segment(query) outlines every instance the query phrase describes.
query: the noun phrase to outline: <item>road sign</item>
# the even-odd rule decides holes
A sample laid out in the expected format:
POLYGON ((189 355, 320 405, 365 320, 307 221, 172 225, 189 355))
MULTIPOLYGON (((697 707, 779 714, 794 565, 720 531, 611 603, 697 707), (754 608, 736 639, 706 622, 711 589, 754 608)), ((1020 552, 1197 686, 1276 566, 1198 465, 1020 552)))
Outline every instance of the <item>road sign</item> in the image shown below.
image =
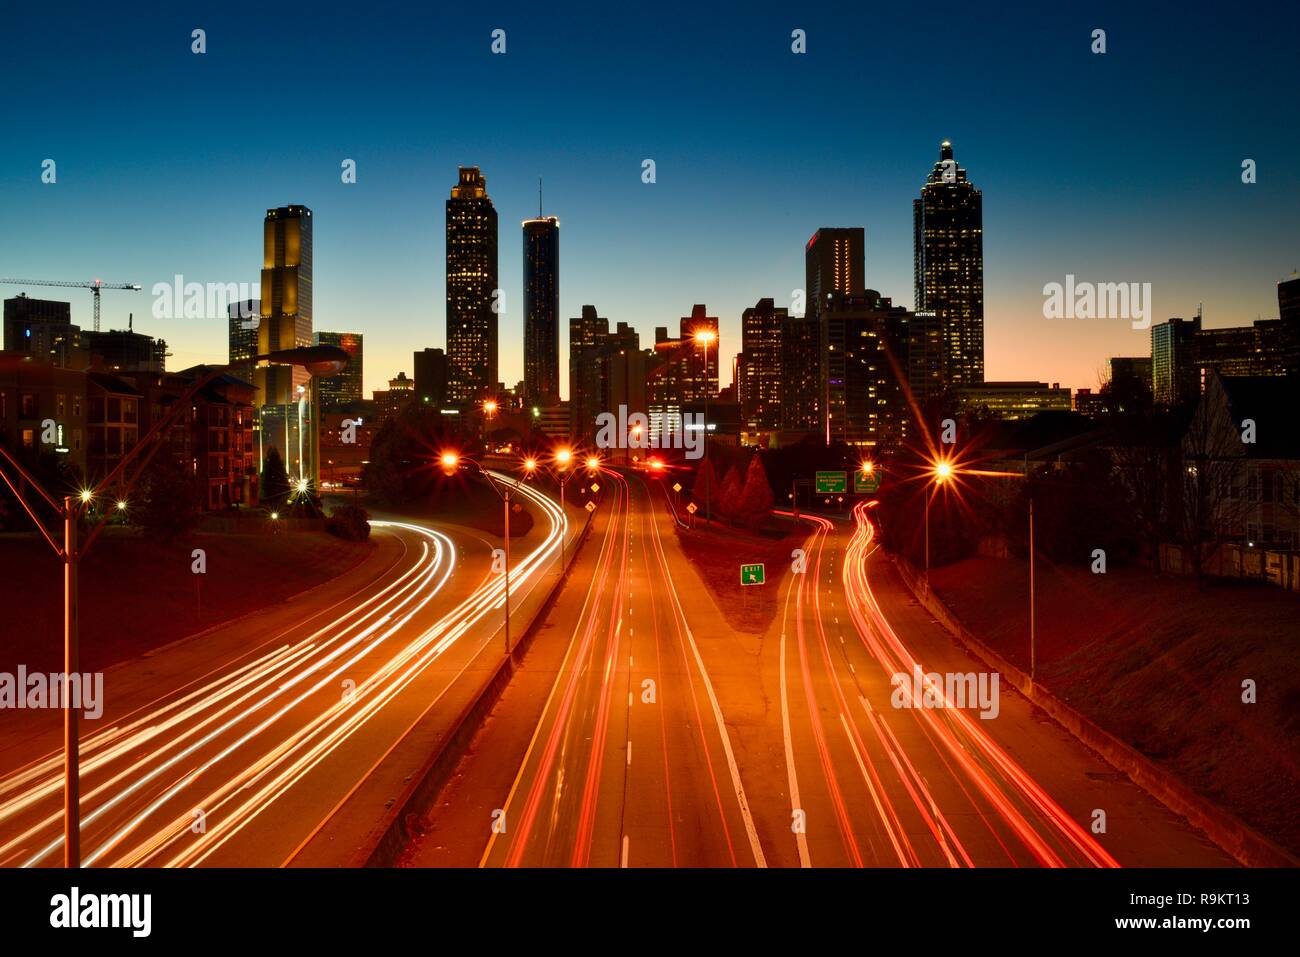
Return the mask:
POLYGON ((594 482, 591 486, 591 490, 594 494, 600 490, 600 486, 594 482))
POLYGON ((761 563, 756 564, 742 564, 740 568, 741 585, 762 585, 765 581, 765 566, 761 563))
POLYGON ((694 502, 687 504, 686 510, 693 516, 697 511, 697 507, 694 502))
POLYGON ((673 488, 674 492, 680 493, 682 490, 682 485, 679 483, 674 483, 673 488))
POLYGON ((881 479, 881 469, 877 465, 870 474, 860 470, 854 473, 854 493, 873 494, 879 490, 881 479))
POLYGON ((840 494, 847 491, 847 473, 843 471, 816 471, 815 488, 817 494, 840 494))
POLYGON ((594 511, 596 507, 594 503, 590 501, 588 501, 585 506, 586 510, 590 512, 594 511))

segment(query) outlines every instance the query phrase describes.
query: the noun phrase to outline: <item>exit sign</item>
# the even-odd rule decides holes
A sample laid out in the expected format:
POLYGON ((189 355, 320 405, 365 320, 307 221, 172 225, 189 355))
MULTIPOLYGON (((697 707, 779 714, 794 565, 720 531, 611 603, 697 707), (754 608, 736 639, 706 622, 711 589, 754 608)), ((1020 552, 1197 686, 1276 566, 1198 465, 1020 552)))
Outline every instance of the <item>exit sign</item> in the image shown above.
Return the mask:
POLYGON ((742 564, 740 568, 741 585, 762 585, 765 581, 765 566, 761 563, 756 564, 742 564))

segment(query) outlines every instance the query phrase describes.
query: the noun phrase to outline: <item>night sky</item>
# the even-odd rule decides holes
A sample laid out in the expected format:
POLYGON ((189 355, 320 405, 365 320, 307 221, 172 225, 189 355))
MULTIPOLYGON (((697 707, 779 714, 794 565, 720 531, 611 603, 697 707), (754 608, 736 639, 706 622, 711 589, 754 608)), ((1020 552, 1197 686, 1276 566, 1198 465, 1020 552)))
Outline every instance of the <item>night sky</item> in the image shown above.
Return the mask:
MULTIPOLYGON (((508 305, 501 329, 500 377, 510 386, 522 377, 521 219, 537 214, 537 176, 545 178, 545 213, 561 218, 561 311, 568 318, 589 302, 612 321, 629 321, 646 342, 700 301, 722 319, 722 356, 738 351, 740 311, 766 295, 785 305, 803 281, 803 244, 818 226, 866 226, 867 284, 902 304, 913 304, 911 204, 947 137, 984 198, 987 377, 1094 386, 1107 356, 1147 354, 1148 334, 1118 320, 1044 320, 1042 286, 1073 273, 1079 280, 1152 282, 1156 321, 1204 308, 1209 327, 1276 317, 1275 283, 1300 267, 1296 12, 1260 4, 1205 14, 1171 4, 1146 13, 1109 3, 984 11, 965 4, 848 5, 752 4, 744 17, 658 3, 540 15, 543 4, 415 11, 381 3, 329 5, 299 16, 280 3, 117 13, 106 5, 15 5, 0 17, 6 47, 0 96, 6 143, 0 154, 0 275, 139 282, 143 293, 104 293, 105 327, 134 326, 171 344, 171 369, 225 358, 225 319, 152 319, 150 288, 157 281, 256 282, 261 264, 261 221, 266 208, 300 202, 315 210, 315 328, 365 333, 367 393, 410 364, 413 349, 444 345, 444 203, 459 165, 480 165, 500 218, 500 274, 508 305), (358 161, 357 185, 339 182, 344 158, 358 161), (808 54, 791 54, 792 29, 807 30, 808 54), (58 184, 41 184, 42 159, 57 160, 58 184), (491 30, 507 30, 507 54, 490 53, 491 30), (194 27, 207 30, 207 54, 189 52, 194 27), (1092 29, 1107 30, 1107 54, 1090 53, 1092 29), (1258 162, 1258 183, 1241 183, 1243 159, 1258 162), (642 159, 656 160, 657 183, 641 183, 642 159)), ((74 321, 90 327, 89 292, 30 289, 31 294, 72 300, 74 321)))

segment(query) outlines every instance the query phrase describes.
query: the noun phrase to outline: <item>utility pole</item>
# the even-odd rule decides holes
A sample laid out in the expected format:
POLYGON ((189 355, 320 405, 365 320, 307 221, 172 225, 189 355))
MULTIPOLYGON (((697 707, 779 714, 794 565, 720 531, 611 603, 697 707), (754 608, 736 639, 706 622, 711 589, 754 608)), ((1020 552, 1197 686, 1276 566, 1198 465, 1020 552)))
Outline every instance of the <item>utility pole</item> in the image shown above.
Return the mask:
POLYGON ((63 503, 64 535, 63 559, 65 588, 64 593, 64 754, 65 758, 64 817, 64 866, 69 869, 80 868, 79 776, 79 721, 77 711, 71 700, 70 683, 74 675, 79 675, 78 589, 77 514, 73 496, 65 496, 63 503))
POLYGON ((1029 499, 1029 549, 1030 609, 1029 614, 1031 663, 1030 676, 1032 682, 1036 675, 1036 638, 1035 615, 1035 568, 1034 539, 1034 515, 1033 498, 1029 499))

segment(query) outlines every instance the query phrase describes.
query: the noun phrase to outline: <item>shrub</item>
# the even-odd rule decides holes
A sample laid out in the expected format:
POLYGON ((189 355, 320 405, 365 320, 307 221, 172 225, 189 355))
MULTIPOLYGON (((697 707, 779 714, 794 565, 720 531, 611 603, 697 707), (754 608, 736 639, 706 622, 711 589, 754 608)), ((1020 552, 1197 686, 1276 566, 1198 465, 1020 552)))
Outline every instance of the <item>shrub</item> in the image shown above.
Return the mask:
POLYGON ((341 505, 332 510, 326 523, 326 530, 332 534, 349 541, 366 541, 370 535, 369 514, 365 509, 356 505, 341 505))

